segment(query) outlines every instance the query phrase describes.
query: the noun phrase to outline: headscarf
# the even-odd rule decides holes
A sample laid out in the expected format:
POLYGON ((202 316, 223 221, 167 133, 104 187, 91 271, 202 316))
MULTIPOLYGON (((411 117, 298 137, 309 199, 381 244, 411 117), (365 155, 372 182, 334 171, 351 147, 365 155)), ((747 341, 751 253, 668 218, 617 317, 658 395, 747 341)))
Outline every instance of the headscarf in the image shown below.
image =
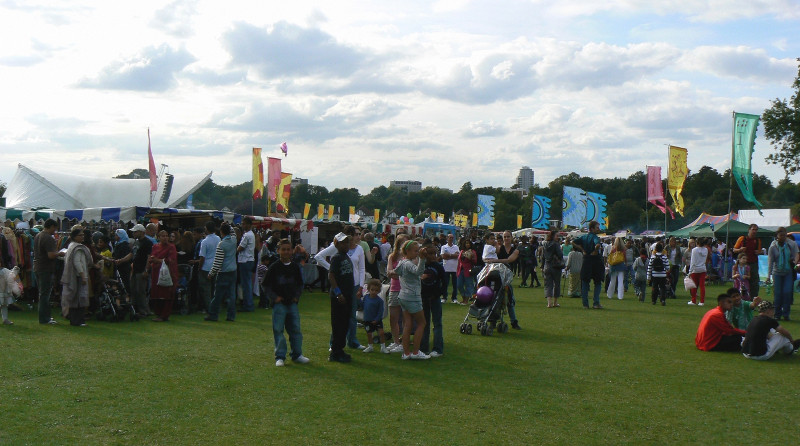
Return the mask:
POLYGON ((119 242, 128 242, 129 238, 127 232, 123 229, 117 229, 115 233, 120 238, 119 242))

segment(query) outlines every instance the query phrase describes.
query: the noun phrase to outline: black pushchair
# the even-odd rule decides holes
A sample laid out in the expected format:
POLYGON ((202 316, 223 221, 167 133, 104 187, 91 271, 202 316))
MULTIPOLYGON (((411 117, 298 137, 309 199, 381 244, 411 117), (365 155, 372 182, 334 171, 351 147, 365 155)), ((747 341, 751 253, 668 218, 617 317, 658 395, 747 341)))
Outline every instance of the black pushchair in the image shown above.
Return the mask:
POLYGON ((98 306, 96 314, 96 319, 100 321, 106 320, 110 322, 122 321, 127 317, 132 321, 138 321, 139 318, 124 286, 118 271, 114 271, 115 278, 103 280, 102 289, 98 298, 98 306))
POLYGON ((472 324, 468 322, 472 318, 477 319, 477 329, 483 336, 491 336, 495 329, 501 333, 507 333, 509 326, 503 320, 506 310, 506 305, 509 292, 508 288, 513 280, 513 273, 506 265, 497 263, 486 264, 477 276, 478 288, 485 286, 491 289, 491 298, 488 302, 477 297, 472 300, 467 313, 460 327, 460 334, 472 334, 472 324))
POLYGON ((175 291, 175 306, 174 311, 179 313, 182 315, 187 315, 190 309, 189 304, 189 298, 190 294, 189 285, 191 282, 193 270, 192 269, 192 265, 184 264, 178 264, 178 281, 175 291))

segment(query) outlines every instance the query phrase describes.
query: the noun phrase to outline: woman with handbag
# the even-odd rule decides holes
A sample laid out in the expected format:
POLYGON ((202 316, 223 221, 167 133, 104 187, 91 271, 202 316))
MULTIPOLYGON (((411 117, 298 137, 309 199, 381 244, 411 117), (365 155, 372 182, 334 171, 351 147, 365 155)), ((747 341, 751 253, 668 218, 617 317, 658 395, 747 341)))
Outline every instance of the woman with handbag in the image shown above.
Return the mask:
POLYGON ((157 316, 152 320, 156 322, 163 322, 168 321, 171 312, 174 299, 175 285, 177 282, 177 250, 174 244, 169 242, 169 234, 164 229, 158 233, 159 243, 153 246, 149 260, 149 265, 151 273, 151 285, 150 300, 158 303, 156 307, 156 312, 157 316))
POLYGON ((614 241, 612 249, 607 259, 610 278, 607 293, 608 298, 611 299, 616 292, 618 300, 622 300, 624 295, 624 283, 627 266, 625 262, 626 257, 625 253, 626 249, 623 237, 616 237, 614 241))

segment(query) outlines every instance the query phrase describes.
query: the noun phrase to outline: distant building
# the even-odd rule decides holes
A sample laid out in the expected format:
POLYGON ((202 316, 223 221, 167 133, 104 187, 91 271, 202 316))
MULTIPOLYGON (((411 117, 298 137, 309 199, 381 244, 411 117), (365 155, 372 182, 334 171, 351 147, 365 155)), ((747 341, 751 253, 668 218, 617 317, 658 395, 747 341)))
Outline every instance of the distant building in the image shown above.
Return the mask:
POLYGON ((422 187, 422 183, 420 181, 408 180, 391 180, 389 187, 392 188, 398 188, 403 190, 407 192, 417 192, 421 191, 422 187))
POLYGON ((293 189, 298 186, 301 185, 308 185, 308 179, 301 178, 297 177, 299 178, 293 178, 291 181, 290 188, 293 189))
POLYGON ((516 188, 522 189, 526 195, 529 190, 534 184, 534 172, 531 168, 527 166, 523 166, 520 170, 518 175, 516 184, 516 188))

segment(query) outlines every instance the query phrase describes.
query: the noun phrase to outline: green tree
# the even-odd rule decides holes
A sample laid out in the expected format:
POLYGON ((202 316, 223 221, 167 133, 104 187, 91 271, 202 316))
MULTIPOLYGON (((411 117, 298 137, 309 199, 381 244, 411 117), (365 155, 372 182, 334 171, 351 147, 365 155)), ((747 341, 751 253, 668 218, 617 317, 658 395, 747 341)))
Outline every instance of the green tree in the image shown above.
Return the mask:
POLYGON ((767 156, 766 162, 781 165, 788 176, 800 171, 800 58, 798 58, 798 74, 792 86, 795 92, 789 102, 785 99, 774 99, 770 108, 766 109, 762 115, 766 137, 777 151, 767 156))

